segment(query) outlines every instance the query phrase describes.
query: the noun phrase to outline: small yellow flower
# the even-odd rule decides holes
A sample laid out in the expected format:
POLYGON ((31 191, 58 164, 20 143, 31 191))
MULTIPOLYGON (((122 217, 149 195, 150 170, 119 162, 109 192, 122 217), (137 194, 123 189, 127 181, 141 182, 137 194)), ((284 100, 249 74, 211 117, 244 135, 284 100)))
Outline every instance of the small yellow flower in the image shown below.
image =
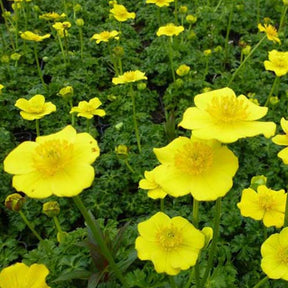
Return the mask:
POLYGON ((183 64, 179 66, 176 71, 176 74, 181 77, 187 75, 189 73, 190 69, 191 68, 187 65, 183 64))
MULTIPOLYGON (((12 186, 18 191, 24 192, 28 197, 41 199, 54 195, 61 197, 72 197, 77 195, 87 188, 91 186, 95 176, 94 168, 91 165, 100 154, 98 143, 89 133, 77 133, 75 129, 69 125, 60 131, 50 135, 37 137, 35 141, 27 141, 23 142, 8 154, 4 161, 4 171, 14 175, 12 181, 12 186)), ((16 287, 12 285, 8 288, 16 287)))
POLYGON ((269 62, 268 60, 264 61, 264 65, 266 70, 272 71, 279 77, 283 76, 288 73, 288 52, 280 52, 276 50, 271 50, 273 51, 269 51, 269 56, 268 54, 269 62))
MULTIPOLYGON (((281 122, 280 120, 281 126, 282 128, 285 133, 284 135, 276 135, 276 136, 272 138, 272 142, 273 142, 278 145, 288 146, 288 121, 284 119, 286 118, 281 118, 281 122)), ((283 149, 276 155, 280 158, 281 158, 284 163, 284 164, 288 164, 288 147, 287 147, 283 149)))
POLYGON ((182 32, 184 31, 184 27, 182 26, 176 26, 175 24, 171 23, 168 24, 164 26, 161 26, 158 30, 156 34, 158 37, 163 35, 172 37, 173 35, 177 36, 182 32))
POLYGON ((244 189, 242 193, 241 201, 236 205, 240 210, 242 216, 251 218, 257 220, 263 220, 264 225, 267 227, 275 226, 278 228, 282 227, 284 223, 284 218, 286 199, 287 195, 283 189, 276 191, 268 188, 264 185, 257 186, 257 193, 253 188, 244 189))
POLYGON ((119 32, 115 30, 111 31, 104 31, 98 34, 97 33, 92 36, 91 39, 92 40, 96 40, 96 44, 98 44, 102 42, 107 42, 111 39, 115 39, 118 40, 119 38, 119 32))
POLYGON ((46 34, 42 36, 41 36, 30 31, 25 31, 20 34, 20 37, 25 40, 39 42, 43 41, 45 39, 50 38, 51 35, 50 34, 46 34))
POLYGON ((159 7, 169 6, 170 3, 175 1, 173 0, 146 0, 146 4, 155 4, 159 7))
POLYGON ((71 26, 71 23, 69 21, 66 21, 62 22, 55 22, 55 24, 51 26, 57 31, 57 33, 62 39, 64 36, 68 36, 68 30, 71 26))
POLYGON ((76 19, 76 22, 75 22, 78 27, 83 27, 84 25, 84 20, 81 18, 76 19))
POLYGON ((113 16, 116 20, 120 22, 124 22, 128 20, 129 19, 134 19, 136 16, 137 15, 133 12, 128 12, 124 5, 114 4, 112 9, 110 11, 113 16))
POLYGON ((2 90, 5 86, 1 84, 0 85, 0 95, 2 92, 2 90))
POLYGON ((264 24, 264 27, 263 25, 259 23, 258 26, 259 31, 261 32, 265 32, 267 37, 270 41, 276 42, 280 44, 281 42, 279 38, 278 37, 278 33, 276 28, 270 24, 264 24))
POLYGON ((50 13, 45 13, 39 16, 39 19, 49 20, 58 21, 62 19, 67 17, 68 16, 64 13, 61 14, 61 15, 55 12, 48 12, 50 13))
POLYGON ((134 70, 136 71, 130 71, 124 73, 124 74, 117 76, 119 77, 115 77, 112 79, 112 83, 116 85, 121 84, 131 83, 134 82, 142 80, 147 80, 147 78, 144 73, 138 70, 134 70))
POLYGON ((157 178, 155 174, 155 171, 159 168, 155 167, 152 171, 145 171, 144 173, 145 179, 140 180, 139 184, 139 188, 146 190, 148 190, 148 197, 152 198, 153 199, 164 199, 167 194, 163 189, 157 182, 157 178))
POLYGON ((17 263, 3 269, 0 274, 0 288, 26 288, 31 287, 40 288, 51 288, 47 284, 45 279, 49 272, 45 265, 41 264, 33 264, 29 267, 23 263, 17 263))
POLYGON ((89 100, 89 102, 85 101, 80 101, 77 107, 72 107, 70 113, 75 113, 76 111, 78 117, 83 117, 88 119, 92 119, 95 115, 102 117, 106 115, 105 111, 102 109, 98 109, 98 107, 102 104, 99 98, 95 97, 95 98, 89 100))
POLYGON ((135 245, 138 255, 141 260, 151 260, 157 273, 166 273, 169 275, 176 275, 182 270, 186 270, 195 265, 199 255, 200 250, 205 246, 205 238, 204 234, 193 226, 189 221, 182 217, 178 216, 179 217, 169 218, 166 214, 159 212, 147 220, 138 224, 138 229, 140 236, 137 237, 135 245))
POLYGON ((261 247, 261 252, 262 258, 261 263, 261 267, 264 273, 271 279, 282 279, 288 281, 288 241, 287 243, 288 235, 288 226, 279 233, 272 234, 269 238, 265 240, 261 247))
POLYGON ((44 116, 56 111, 56 107, 53 103, 49 102, 45 102, 45 97, 42 95, 38 94, 34 96, 29 100, 25 99, 26 98, 21 98, 16 101, 15 106, 20 109, 21 109, 20 114, 21 115, 23 119, 31 121, 36 119, 40 119, 44 117, 44 116))

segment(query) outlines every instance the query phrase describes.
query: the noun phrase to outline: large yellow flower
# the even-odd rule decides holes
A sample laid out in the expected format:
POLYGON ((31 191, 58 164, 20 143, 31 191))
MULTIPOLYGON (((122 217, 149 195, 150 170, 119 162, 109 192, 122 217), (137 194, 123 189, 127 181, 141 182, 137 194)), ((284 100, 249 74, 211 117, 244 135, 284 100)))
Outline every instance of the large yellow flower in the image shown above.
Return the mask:
POLYGON ((112 83, 116 85, 121 84, 136 82, 142 80, 147 80, 147 78, 144 73, 138 70, 134 70, 136 71, 130 71, 124 73, 124 74, 117 76, 119 77, 115 77, 112 79, 112 83))
POLYGON ((66 38, 68 35, 68 30, 71 26, 71 23, 69 21, 66 21, 62 22, 55 22, 55 24, 51 26, 57 31, 58 36, 62 38, 65 36, 66 38))
POLYGON ((148 4, 152 3, 150 4, 155 4, 159 7, 170 6, 168 5, 172 2, 174 2, 174 0, 146 0, 147 5, 148 4))
POLYGON ((62 19, 67 17, 68 16, 64 13, 61 14, 61 15, 55 12, 48 12, 50 13, 45 13, 39 16, 39 19, 49 20, 58 21, 62 19))
POLYGON ((40 119, 44 117, 44 116, 56 111, 56 107, 53 103, 49 102, 45 102, 45 98, 42 94, 37 94, 30 99, 28 100, 24 98, 21 98, 16 101, 15 106, 20 109, 21 109, 20 114, 21 115, 23 119, 33 121, 31 120, 40 119))
POLYGON ((256 191, 250 188, 243 190, 241 200, 237 205, 241 212, 241 215, 245 217, 249 217, 256 220, 263 220, 264 225, 267 227, 275 226, 278 228, 282 227, 284 223, 284 218, 286 199, 287 195, 283 189, 276 191, 268 188, 264 185, 259 185, 256 191))
POLYGON ((263 25, 259 23, 258 26, 259 31, 261 32, 265 32, 268 40, 273 41, 274 43, 276 42, 280 44, 281 42, 279 38, 278 37, 278 33, 276 28, 270 24, 264 24, 264 27, 263 25))
POLYGON ((34 264, 29 267, 23 263, 17 263, 3 269, 0 274, 0 287, 3 288, 49 288, 45 280, 47 275, 49 274, 49 271, 44 264, 34 264))
POLYGON ((270 51, 268 56, 269 60, 264 61, 264 65, 266 70, 272 71, 279 77, 284 75, 288 73, 288 52, 280 52, 276 50, 271 50, 273 51, 270 51))
POLYGON ((111 39, 115 39, 118 40, 119 38, 119 32, 115 30, 111 31, 102 31, 104 32, 94 34, 91 38, 91 40, 96 40, 96 44, 98 44, 102 42, 107 42, 111 39))
POLYGON ((89 102, 85 101, 80 101, 77 107, 73 107, 70 112, 71 113, 75 113, 75 112, 79 113, 77 114, 78 118, 80 116, 88 119, 92 119, 95 115, 102 117, 106 115, 105 111, 102 109, 98 109, 98 107, 102 104, 99 98, 95 97, 95 98, 89 100, 89 102))
POLYGON ((279 233, 273 234, 262 244, 261 249, 262 260, 261 261, 261 267, 264 273, 267 274, 268 278, 275 279, 283 279, 288 281, 288 240, 287 242, 288 236, 288 226, 279 233))
POLYGON ((128 12, 124 5, 114 4, 112 9, 110 11, 115 19, 119 21, 120 22, 124 22, 128 20, 129 19, 134 19, 136 16, 137 15, 133 12, 128 12))
POLYGON ((226 146, 222 146, 221 143, 215 140, 206 141, 193 137, 191 139, 184 137, 178 137, 166 146, 162 148, 154 148, 154 152, 161 164, 155 173, 155 178, 158 184, 162 187, 165 192, 174 197, 182 196, 191 193, 194 198, 199 201, 212 201, 224 196, 229 191, 233 184, 232 178, 235 174, 238 168, 238 159, 226 146))
POLYGON ((18 191, 22 191, 28 196, 32 198, 45 198, 54 195, 61 197, 70 197, 78 195, 82 190, 91 186, 94 178, 94 170, 91 165, 99 155, 100 151, 96 140, 89 133, 81 133, 77 134, 75 129, 71 126, 68 126, 59 132, 50 135, 37 137, 36 142, 28 141, 22 143, 17 147, 11 151, 4 161, 4 170, 9 173, 14 175, 12 182, 13 187, 18 191))
POLYGON ((232 89, 228 88, 224 88, 200 94, 195 96, 194 101, 196 107, 191 107, 186 110, 184 114, 183 119, 179 124, 182 128, 193 130, 193 135, 203 139, 216 139, 224 143, 231 143, 236 141, 240 138, 250 137, 261 134, 268 138, 275 134, 276 124, 272 122, 265 122, 255 121, 265 116, 268 110, 268 107, 261 107, 251 102, 243 94, 237 97, 232 89))
POLYGON ((161 26, 158 30, 156 34, 158 36, 162 36, 162 35, 166 36, 170 36, 171 37, 175 35, 176 36, 177 36, 182 32, 184 31, 184 27, 182 26, 176 26, 175 24, 171 23, 168 24, 164 26, 161 26))
POLYGON ((30 31, 25 31, 20 34, 20 37, 25 40, 39 42, 43 41, 43 40, 48 38, 52 35, 49 34, 46 34, 42 36, 41 36, 30 31))
MULTIPOLYGON (((278 145, 288 146, 288 121, 284 119, 286 118, 281 118, 281 122, 280 120, 281 126, 282 128, 285 133, 284 135, 276 135, 276 136, 272 138, 272 142, 273 142, 278 145)), ((284 163, 284 164, 288 164, 288 147, 287 147, 283 149, 278 153, 278 157, 282 159, 284 163)))
POLYGON ((170 275, 176 275, 182 270, 186 270, 195 265, 200 251, 203 247, 205 243, 205 236, 188 221, 180 216, 170 219, 167 215, 161 212, 159 212, 147 220, 138 224, 138 230, 140 235, 136 240, 135 246, 138 253, 138 257, 142 260, 150 260, 153 262, 155 269, 159 274, 164 272, 170 275))

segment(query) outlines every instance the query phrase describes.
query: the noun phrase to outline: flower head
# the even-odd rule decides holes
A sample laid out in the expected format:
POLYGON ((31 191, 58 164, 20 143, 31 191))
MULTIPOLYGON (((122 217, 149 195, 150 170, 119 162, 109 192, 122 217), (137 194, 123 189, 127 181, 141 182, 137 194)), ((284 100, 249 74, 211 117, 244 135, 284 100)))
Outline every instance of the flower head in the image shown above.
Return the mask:
POLYGON ((105 111, 102 109, 98 109, 98 107, 102 104, 99 98, 95 97, 95 98, 89 100, 89 102, 85 101, 80 101, 80 102, 77 107, 72 107, 70 113, 78 113, 77 116, 83 117, 88 119, 92 119, 95 115, 102 117, 106 115, 105 111))
POLYGON ((4 161, 4 170, 10 174, 14 174, 12 184, 17 191, 21 191, 31 198, 45 198, 54 195, 61 197, 72 197, 78 195, 84 189, 90 187, 94 179, 94 170, 91 165, 100 154, 99 148, 96 140, 89 133, 81 133, 77 134, 75 129, 71 126, 68 126, 59 132, 50 135, 37 137, 35 142, 26 140, 8 154, 4 161))
POLYGON ((190 69, 190 67, 184 64, 183 64, 179 66, 176 71, 176 74, 181 77, 187 75, 189 73, 190 69))
POLYGON ((20 109, 21 109, 20 114, 21 115, 23 119, 33 121, 31 120, 40 119, 44 117, 44 116, 56 111, 56 107, 53 103, 49 102, 45 102, 45 98, 42 94, 37 94, 30 99, 28 100, 24 98, 21 98, 16 101, 15 106, 20 109))
POLYGON ((41 36, 30 31, 25 31, 20 34, 20 37, 25 40, 39 42, 43 41, 43 40, 48 38, 52 35, 49 34, 46 34, 42 36, 41 36))
POLYGON ((47 275, 49 274, 49 271, 44 264, 34 264, 29 267, 23 263, 17 263, 3 269, 0 274, 0 287, 3 288, 42 288, 49 288, 45 280, 47 275))
POLYGON ((68 16, 64 13, 61 14, 61 15, 55 12, 48 12, 50 13, 45 13, 39 16, 39 19, 49 20, 58 21, 62 19, 67 17, 68 16))
POLYGON ((2 92, 2 90, 5 86, 1 84, 0 85, 0 95, 2 92))
POLYGON ((180 33, 184 31, 184 27, 182 26, 176 26, 175 24, 171 23, 168 24, 164 26, 161 26, 158 30, 156 34, 157 36, 161 36, 163 35, 172 37, 173 35, 178 36, 180 33))
POLYGON ((57 31, 57 33, 61 38, 68 36, 68 30, 71 26, 71 23, 69 21, 66 21, 62 22, 55 22, 55 24, 51 26, 57 31))
POLYGON ((136 16, 137 15, 133 12, 128 12, 124 5, 114 4, 112 9, 110 11, 113 16, 116 20, 120 22, 124 22, 128 20, 129 19, 134 19, 136 16))
POLYGON ((112 79, 112 83, 116 85, 120 84, 131 83, 136 82, 142 80, 147 80, 147 78, 144 73, 138 70, 134 70, 136 71, 130 71, 124 73, 124 74, 117 76, 119 77, 115 77, 112 79))
POLYGON ((118 40, 119 38, 119 32, 115 30, 111 31, 104 31, 98 34, 94 34, 91 38, 91 40, 96 40, 96 44, 98 44, 102 42, 107 42, 111 39, 115 39, 118 40))
POLYGON ((25 202, 25 197, 18 193, 15 193, 8 195, 5 200, 5 207, 10 210, 12 211, 16 211, 17 212, 21 210, 25 202))
MULTIPOLYGON (((276 136, 272 138, 272 142, 273 142, 278 145, 288 146, 288 120, 285 120, 285 118, 281 118, 281 122, 280 120, 281 126, 282 128, 285 133, 284 135, 276 135, 276 136)), ((286 147, 278 153, 278 157, 282 159, 284 163, 284 164, 288 164, 288 147, 286 147)))
POLYGON ((151 260, 158 274, 164 272, 170 275, 176 275, 182 270, 186 270, 195 265, 200 251, 203 247, 205 243, 205 236, 188 221, 180 216, 172 218, 172 219, 162 212, 159 212, 147 220, 138 224, 138 230, 140 235, 136 240, 135 246, 139 257, 142 260, 151 260))
POLYGON ((259 23, 258 26, 259 31, 261 32, 265 32, 268 39, 269 40, 274 42, 274 43, 276 42, 280 44, 281 42, 279 38, 278 37, 278 33, 276 28, 270 24, 264 24, 264 27, 263 25, 259 23))
POLYGON ((163 189, 157 182, 157 177, 155 171, 157 171, 157 167, 150 171, 145 171, 144 173, 145 179, 140 180, 139 184, 139 188, 146 190, 148 190, 148 197, 152 198, 153 199, 164 199, 167 194, 163 189))
POLYGON ((272 234, 261 246, 261 252, 262 258, 261 263, 261 267, 264 273, 267 274, 268 278, 275 279, 283 279, 288 281, 288 240, 287 242, 288 236, 288 226, 279 233, 272 234))
POLYGON ((283 226, 284 220, 284 216, 286 199, 287 195, 283 189, 276 191, 268 188, 264 185, 259 185, 256 191, 250 188, 243 190, 241 200, 237 205, 241 212, 241 216, 252 218, 256 220, 263 220, 264 225, 267 227, 275 226, 278 228, 283 226))
POLYGON ((182 128, 193 130, 193 135, 203 139, 216 139, 224 143, 231 143, 236 141, 240 138, 250 137, 261 134, 268 138, 275 134, 276 126, 274 122, 265 122, 255 121, 265 116, 268 110, 268 107, 261 107, 251 102, 243 94, 237 97, 232 89, 228 88, 224 88, 200 94, 195 96, 194 101, 196 107, 191 107, 186 110, 183 116, 183 120, 179 124, 182 128))
POLYGON ((288 73, 288 52, 280 52, 276 50, 271 50, 273 51, 269 51, 269 57, 268 55, 269 60, 264 61, 264 65, 266 70, 273 71, 275 72, 276 76, 280 77, 288 73))
POLYGON ((238 159, 226 146, 222 146, 217 140, 206 141, 193 137, 191 139, 184 137, 178 137, 166 146, 162 148, 154 148, 154 152, 162 165, 158 166, 154 176, 157 180, 157 184, 162 187, 166 193, 174 197, 179 197, 191 193, 194 198, 199 201, 213 201, 220 197, 224 197, 233 185, 232 179, 238 168, 238 159))
POLYGON ((155 4, 159 7, 170 6, 168 5, 172 2, 174 2, 174 0, 146 0, 147 5, 148 4, 152 3, 150 4, 155 4))

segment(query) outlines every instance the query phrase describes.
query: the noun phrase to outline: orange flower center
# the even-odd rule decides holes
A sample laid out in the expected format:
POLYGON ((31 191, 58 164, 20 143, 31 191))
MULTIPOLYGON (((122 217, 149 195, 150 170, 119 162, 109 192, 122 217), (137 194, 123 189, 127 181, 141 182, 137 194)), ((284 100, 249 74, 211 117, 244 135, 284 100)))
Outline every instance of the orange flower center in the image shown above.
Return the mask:
POLYGON ((234 122, 240 120, 245 120, 247 117, 247 110, 248 106, 244 101, 243 99, 239 99, 235 97, 231 96, 225 96, 221 97, 214 97, 211 102, 206 111, 213 117, 222 122, 229 123, 234 122))
POLYGON ((44 176, 53 176, 58 172, 64 169, 68 166, 73 155, 73 145, 66 140, 54 139, 56 140, 49 140, 45 142, 40 144, 35 150, 33 157, 34 165, 37 170, 44 176))
POLYGON ((176 167, 177 168, 187 174, 194 175, 192 176, 200 175, 204 173, 212 166, 213 162, 213 151, 211 147, 203 143, 199 142, 192 143, 192 142, 184 145, 183 148, 176 153, 174 162, 176 167))
POLYGON ((178 229, 172 223, 170 227, 166 227, 162 229, 157 233, 156 237, 161 247, 167 252, 177 249, 182 243, 183 242, 182 235, 178 229))

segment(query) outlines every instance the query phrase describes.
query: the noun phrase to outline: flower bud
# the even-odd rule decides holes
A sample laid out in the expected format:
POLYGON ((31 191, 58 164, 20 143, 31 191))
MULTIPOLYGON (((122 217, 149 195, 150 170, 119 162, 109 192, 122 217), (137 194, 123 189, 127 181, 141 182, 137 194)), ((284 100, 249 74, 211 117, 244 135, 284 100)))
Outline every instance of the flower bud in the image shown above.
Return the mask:
POLYGON ((179 13, 182 14, 186 14, 188 10, 187 6, 180 6, 179 9, 179 13))
POLYGON ((108 94, 110 95, 107 95, 107 99, 112 102, 113 100, 114 102, 117 98, 118 97, 112 94, 108 94))
POLYGON ((213 229, 210 227, 205 227, 200 231, 204 234, 205 238, 205 242, 204 249, 207 248, 209 244, 213 237, 213 229))
POLYGON ((76 18, 76 25, 79 27, 83 27, 84 25, 84 20, 82 18, 78 18, 77 20, 76 18))
POLYGON ((13 61, 17 61, 21 58, 21 54, 17 53, 14 53, 10 55, 10 59, 15 60, 13 61))
POLYGON ((11 58, 7 55, 2 55, 1 60, 2 63, 9 63, 10 59, 11 58))
POLYGON ((5 200, 5 207, 9 209, 10 210, 18 212, 21 210, 25 201, 25 198, 21 195, 18 193, 14 193, 12 194, 7 196, 7 198, 5 200))
POLYGON ((219 45, 215 47, 214 50, 215 53, 219 53, 222 52, 223 49, 221 45, 219 45))
POLYGON ((192 29, 192 32, 191 30, 187 36, 188 40, 192 40, 192 39, 196 38, 196 34, 192 29))
POLYGON ((60 207, 57 201, 50 201, 45 203, 44 202, 42 212, 49 217, 51 217, 51 218, 56 216, 59 215, 60 211, 60 207))
POLYGON ((118 156, 122 158, 127 158, 128 154, 128 147, 125 145, 122 144, 118 145, 116 148, 115 146, 115 151, 118 156))
POLYGON ((260 175, 252 177, 250 184, 250 188, 251 188, 256 191, 257 191, 258 186, 262 185, 266 185, 267 181, 267 177, 266 177, 263 175, 260 175))
POLYGON ((139 82, 138 84, 137 82, 137 89, 140 91, 145 90, 147 86, 147 84, 143 82, 139 82))
POLYGON ((176 71, 176 74, 181 77, 187 75, 189 73, 190 69, 191 68, 187 65, 183 64, 179 66, 176 71))
POLYGON ((250 52, 251 51, 251 47, 252 46, 248 45, 242 49, 242 53, 247 56, 250 52))
POLYGON ((186 16, 186 20, 189 24, 193 24, 196 23, 197 19, 197 17, 193 15, 190 14, 186 16))
POLYGON ((279 98, 276 96, 272 96, 270 99, 270 103, 273 105, 275 105, 279 103, 279 98))
POLYGON ((118 57, 123 57, 124 55, 124 50, 122 46, 116 46, 113 50, 114 55, 118 57))
POLYGON ((204 56, 208 57, 209 56, 211 55, 212 51, 211 49, 207 49, 203 51, 204 56))
POLYGON ((72 86, 67 86, 63 88, 59 91, 58 95, 62 96, 64 99, 68 99, 73 97, 74 93, 74 90, 72 86))
POLYGON ((80 4, 76 4, 75 6, 74 4, 73 10, 76 12, 78 12, 82 10, 82 6, 80 4))
POLYGON ((123 122, 120 122, 118 123, 114 126, 116 130, 120 130, 123 126, 123 122))
POLYGON ((174 82, 176 87, 179 88, 180 88, 184 85, 184 81, 182 79, 178 78, 178 80, 177 78, 175 82, 174 82))

